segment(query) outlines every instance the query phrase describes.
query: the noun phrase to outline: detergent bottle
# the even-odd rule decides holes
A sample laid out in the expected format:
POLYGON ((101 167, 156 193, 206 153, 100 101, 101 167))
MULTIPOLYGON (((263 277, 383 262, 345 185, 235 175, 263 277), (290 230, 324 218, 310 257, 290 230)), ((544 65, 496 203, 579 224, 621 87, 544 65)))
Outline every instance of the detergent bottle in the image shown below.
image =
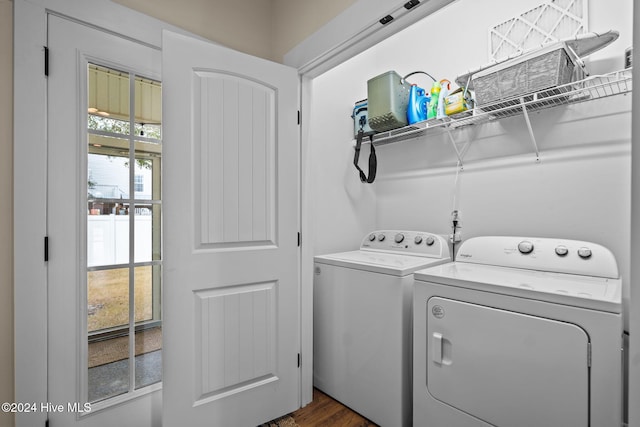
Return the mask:
POLYGON ((415 84, 412 84, 410 88, 407 111, 407 119, 409 124, 411 124, 422 121, 427 120, 427 110, 429 102, 429 97, 425 94, 425 90, 419 87, 415 84))
POLYGON ((437 113, 436 117, 439 119, 446 117, 445 106, 445 101, 444 103, 445 98, 449 95, 450 89, 450 81, 446 79, 440 80, 441 89, 439 95, 437 107, 437 113))
POLYGON ((437 118, 437 114, 438 102, 441 89, 441 85, 439 81, 434 81, 431 88, 431 100, 428 107, 427 119, 437 118))

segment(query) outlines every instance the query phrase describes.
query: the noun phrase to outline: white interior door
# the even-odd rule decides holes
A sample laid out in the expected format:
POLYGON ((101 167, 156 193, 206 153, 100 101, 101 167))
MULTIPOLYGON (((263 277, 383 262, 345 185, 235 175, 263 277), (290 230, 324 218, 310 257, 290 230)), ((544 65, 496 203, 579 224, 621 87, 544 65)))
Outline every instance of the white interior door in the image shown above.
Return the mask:
POLYGON ((433 296, 427 303, 427 387, 432 396, 446 404, 497 427, 538 427, 542 426, 585 427, 589 425, 589 371, 588 352, 589 338, 584 330, 573 324, 433 296))
MULTIPOLYGON (((160 144, 133 132, 135 118, 119 120, 131 126, 130 131, 114 130, 117 126, 90 133, 88 129, 91 113, 89 75, 101 68, 100 77, 112 83, 126 81, 119 90, 106 92, 100 108, 114 120, 116 110, 128 115, 134 108, 133 98, 129 97, 140 80, 135 75, 160 80, 160 51, 118 36, 50 14, 48 18, 49 62, 48 91, 48 179, 47 224, 49 239, 48 282, 48 402, 48 418, 50 427, 91 426, 159 426, 161 399, 158 382, 151 388, 139 385, 135 372, 138 367, 133 348, 137 327, 141 325, 134 314, 134 281, 138 281, 138 268, 153 269, 159 265, 155 256, 140 255, 132 237, 145 232, 137 219, 138 204, 130 188, 122 188, 123 194, 107 196, 103 187, 101 195, 90 196, 92 176, 88 171, 88 159, 93 150, 110 150, 100 155, 106 164, 121 164, 120 172, 125 174, 124 183, 142 153, 138 151, 139 145, 154 145, 156 152, 160 144), (93 369, 89 361, 91 329, 88 325, 97 312, 106 312, 106 323, 95 330, 104 345, 119 336, 121 345, 116 355, 95 364, 103 368, 93 369), (112 254, 111 260, 94 261, 99 258, 93 250, 103 250, 108 246, 92 245, 90 219, 113 222, 120 231, 101 234, 100 241, 106 242, 120 234, 126 243, 112 254), (94 275, 117 275, 118 288, 123 284, 124 306, 109 311, 118 296, 109 283, 97 283, 104 293, 103 301, 91 308, 87 303, 94 275), (108 206, 117 204, 128 213, 118 217, 108 206), (101 371, 100 378, 91 377, 97 371, 101 371), (102 385, 108 388, 101 391, 95 388, 102 385)), ((102 346, 101 357, 116 347, 102 346)))
POLYGON ((165 426, 254 426, 299 408, 300 384, 299 364, 300 342, 299 285, 299 183, 298 76, 294 69, 166 31, 163 35, 164 174, 164 230, 165 236, 163 421, 165 426))

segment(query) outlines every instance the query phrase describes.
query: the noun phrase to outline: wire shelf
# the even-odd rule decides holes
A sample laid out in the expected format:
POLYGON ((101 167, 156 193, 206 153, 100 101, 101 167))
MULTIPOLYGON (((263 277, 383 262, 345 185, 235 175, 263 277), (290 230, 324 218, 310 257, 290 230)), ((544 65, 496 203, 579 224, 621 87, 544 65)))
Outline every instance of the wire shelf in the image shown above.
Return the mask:
POLYGON ((604 75, 591 76, 585 79, 549 89, 484 105, 478 106, 474 109, 452 116, 420 122, 402 128, 375 134, 373 139, 374 145, 382 145, 418 137, 439 129, 444 131, 482 123, 532 112, 561 105, 566 105, 628 93, 632 91, 632 70, 631 68, 604 75))

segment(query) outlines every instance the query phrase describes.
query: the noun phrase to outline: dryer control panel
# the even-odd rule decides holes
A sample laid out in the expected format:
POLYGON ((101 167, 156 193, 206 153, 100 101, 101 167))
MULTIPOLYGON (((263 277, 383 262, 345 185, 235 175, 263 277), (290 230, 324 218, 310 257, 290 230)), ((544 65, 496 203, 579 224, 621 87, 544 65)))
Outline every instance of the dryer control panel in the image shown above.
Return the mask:
POLYGON ((469 239, 461 244, 456 258, 456 262, 462 262, 518 268, 608 278, 619 278, 619 272, 615 258, 610 250, 596 243, 565 239, 541 238, 509 236, 482 236, 469 239))
POLYGON ((378 230, 370 233, 365 236, 361 244, 360 249, 365 250, 379 251, 400 253, 408 255, 441 258, 449 258, 449 249, 446 239, 442 236, 428 232, 397 230, 378 230))

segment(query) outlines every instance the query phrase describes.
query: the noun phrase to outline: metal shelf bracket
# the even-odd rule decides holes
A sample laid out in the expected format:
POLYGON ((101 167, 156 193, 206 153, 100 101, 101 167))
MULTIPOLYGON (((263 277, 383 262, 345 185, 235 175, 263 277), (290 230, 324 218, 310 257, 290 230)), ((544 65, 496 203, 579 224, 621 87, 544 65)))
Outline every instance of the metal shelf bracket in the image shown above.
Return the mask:
POLYGON ((534 149, 536 156, 536 161, 540 161, 539 151, 538 147, 532 127, 524 99, 524 97, 520 97, 520 101, 521 107, 523 114, 527 127, 532 145, 534 149))
POLYGON ((452 146, 455 151, 457 157, 459 162, 460 169, 463 169, 464 165, 463 161, 463 157, 464 157, 460 150, 458 149, 457 144, 455 140, 452 135, 450 127, 446 127, 445 129, 447 134, 449 137, 452 146))

